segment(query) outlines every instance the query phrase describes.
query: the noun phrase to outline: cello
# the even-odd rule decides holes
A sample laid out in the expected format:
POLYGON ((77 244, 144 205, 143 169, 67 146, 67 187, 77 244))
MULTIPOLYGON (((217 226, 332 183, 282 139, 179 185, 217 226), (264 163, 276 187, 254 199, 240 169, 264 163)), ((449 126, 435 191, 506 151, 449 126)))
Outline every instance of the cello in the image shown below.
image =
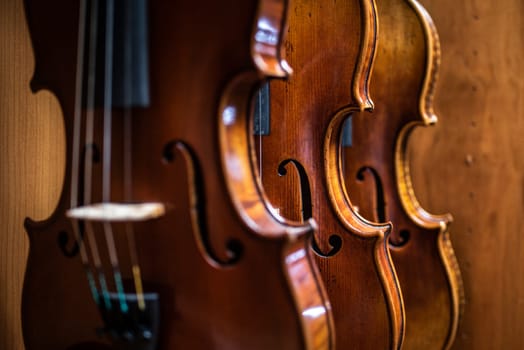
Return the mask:
POLYGON ((259 98, 260 124, 256 131, 265 134, 256 137, 261 181, 270 206, 282 217, 306 221, 312 217, 317 221, 319 228, 312 240, 312 248, 333 306, 337 346, 343 349, 400 349, 403 335, 403 305, 397 279, 388 250, 389 224, 378 225, 362 220, 354 211, 351 203, 344 191, 339 140, 343 122, 348 115, 373 108, 367 86, 375 52, 377 29, 375 2, 371 0, 353 0, 334 2, 321 2, 306 0, 297 4, 290 16, 289 32, 285 45, 286 58, 294 70, 294 75, 286 81, 271 81, 259 98), (269 128, 264 127, 268 112, 270 119, 269 128))
POLYGON ((392 256, 403 293, 407 323, 404 349, 447 349, 453 344, 464 298, 460 272, 449 237, 449 226, 452 220, 451 215, 433 215, 424 210, 418 202, 411 181, 408 149, 409 137, 416 127, 433 125, 438 121, 433 109, 433 95, 440 62, 440 50, 438 34, 430 16, 416 0, 377 0, 379 21, 381 28, 374 71, 370 85, 376 104, 372 119, 357 113, 348 122, 351 127, 351 143, 343 147, 347 191, 363 217, 378 222, 392 221, 393 227, 390 242, 392 256))
POLYGON ((37 66, 31 84, 33 91, 47 89, 54 93, 62 108, 66 133, 66 166, 62 193, 53 214, 42 222, 25 221, 30 246, 22 298, 22 325, 26 349, 76 350, 119 349, 327 349, 332 348, 331 310, 307 245, 315 223, 278 222, 263 202, 253 168, 253 158, 250 149, 250 99, 256 87, 268 77, 286 77, 290 71, 280 53, 288 1, 280 0, 173 1, 25 0, 25 7, 37 66))

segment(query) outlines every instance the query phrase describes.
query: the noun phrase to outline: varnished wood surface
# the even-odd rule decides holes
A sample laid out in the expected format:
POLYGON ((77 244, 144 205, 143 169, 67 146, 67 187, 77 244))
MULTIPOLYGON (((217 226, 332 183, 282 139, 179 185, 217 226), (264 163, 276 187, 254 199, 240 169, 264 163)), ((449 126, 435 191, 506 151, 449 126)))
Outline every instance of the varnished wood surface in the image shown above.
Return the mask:
MULTIPOLYGON (((431 212, 452 212, 454 217, 452 238, 465 283, 467 304, 454 349, 519 349, 524 346, 521 331, 524 327, 524 291, 523 266, 524 246, 521 241, 524 205, 522 199, 523 152, 521 138, 524 133, 523 76, 523 3, 519 0, 478 0, 463 2, 448 0, 421 0, 432 16, 439 30, 443 61, 434 105, 441 121, 429 130, 417 131, 413 138, 412 170, 415 188, 421 204, 431 212)), ((42 219, 51 212, 57 200, 64 165, 62 119, 54 98, 44 92, 32 96, 26 87, 33 70, 33 59, 23 15, 22 0, 0 0, 0 222, 3 226, 0 232, 0 349, 23 350, 20 326, 20 297, 25 260, 28 244, 22 223, 26 214, 42 219), (7 156, 7 149, 39 157, 7 156), (50 159, 41 160, 47 153, 50 159)))
MULTIPOLYGON (((286 20, 287 0, 260 0, 148 2, 148 25, 151 103, 143 108, 130 108, 126 117, 115 108, 111 136, 111 198, 102 198, 102 160, 84 148, 101 150, 109 144, 106 138, 102 143, 103 117, 95 107, 94 140, 81 137, 78 143, 92 161, 93 188, 79 200, 73 194, 79 192, 72 168, 76 57, 79 3, 61 0, 45 2, 26 0, 26 10, 37 66, 31 85, 33 91, 48 89, 56 94, 63 109, 67 140, 65 181, 58 206, 49 218, 40 222, 26 221, 30 247, 23 292, 22 317, 25 344, 28 350, 86 348, 97 349, 122 348, 122 331, 117 327, 117 337, 100 337, 95 330, 108 326, 107 334, 114 335, 113 328, 102 320, 89 290, 78 252, 74 250, 72 224, 65 214, 71 202, 90 204, 88 194, 94 201, 137 202, 161 202, 172 208, 162 218, 133 225, 138 257, 145 293, 158 293, 159 313, 158 349, 186 348, 191 349, 332 349, 329 306, 308 246, 314 227, 312 223, 280 222, 268 211, 262 199, 252 167, 248 129, 251 94, 265 77, 283 78, 287 73, 280 52, 286 20), (125 151, 132 159, 132 180, 128 198, 124 197, 122 156, 125 151), (132 148, 122 150, 124 119, 130 120, 128 140, 132 141, 132 148), (59 236, 64 237, 68 247, 60 246, 59 236), (267 40, 268 30, 278 40, 267 40)), ((109 241, 100 224, 86 225, 86 245, 94 257, 96 238, 101 264, 95 273, 96 296, 118 289, 118 276, 131 281, 129 245, 121 225, 108 223, 114 232, 115 257, 109 265, 109 241)), ((123 293, 133 296, 136 289, 122 286, 123 293)), ((87 130, 87 116, 77 119, 87 130)), ((107 309, 118 310, 114 301, 107 309)))
POLYGON ((24 350, 21 328, 21 292, 28 248, 28 240, 23 225, 24 217, 29 216, 41 219, 47 217, 52 211, 57 202, 62 181, 64 164, 64 136, 61 112, 55 98, 48 91, 34 95, 27 87, 33 73, 34 60, 24 15, 22 0, 0 0, 0 224, 0 349, 17 350, 24 350))
POLYGON ((449 212, 453 214, 452 239, 463 276, 466 300, 464 314, 453 349, 524 349, 524 245, 522 238, 524 231, 524 39, 524 3, 520 0, 476 0, 464 1, 442 0, 420 0, 432 16, 439 31, 442 49, 442 65, 434 103, 440 122, 430 130, 416 131, 411 145, 413 178, 416 192, 422 205, 432 212, 449 212))
POLYGON ((438 35, 430 16, 416 0, 377 0, 378 15, 380 28, 376 59, 370 85, 375 107, 372 113, 354 113, 351 118, 352 128, 352 145, 343 147, 346 185, 349 196, 364 217, 375 222, 392 221, 393 227, 390 243, 390 250, 401 287, 406 313, 406 334, 402 349, 448 349, 455 337, 463 296, 460 273, 449 238, 449 228, 452 218, 449 214, 443 215, 430 214, 421 207, 412 188, 409 163, 406 156, 411 133, 418 127, 423 128, 435 123, 437 119, 433 109, 433 88, 437 80, 440 58, 440 47, 438 35))
POLYGON ((261 137, 261 176, 267 198, 282 214, 305 220, 313 217, 319 228, 314 237, 312 248, 333 306, 338 347, 342 349, 400 349, 404 331, 404 310, 396 276, 387 247, 390 227, 386 224, 376 225, 361 219, 353 210, 350 200, 345 196, 341 177, 339 137, 345 117, 350 113, 370 109, 371 103, 367 88, 376 46, 376 17, 374 1, 362 0, 323 3, 312 0, 295 2, 290 16, 289 35, 286 45, 286 57, 294 69, 294 74, 287 82, 273 81, 269 85, 270 95, 271 134, 261 137))

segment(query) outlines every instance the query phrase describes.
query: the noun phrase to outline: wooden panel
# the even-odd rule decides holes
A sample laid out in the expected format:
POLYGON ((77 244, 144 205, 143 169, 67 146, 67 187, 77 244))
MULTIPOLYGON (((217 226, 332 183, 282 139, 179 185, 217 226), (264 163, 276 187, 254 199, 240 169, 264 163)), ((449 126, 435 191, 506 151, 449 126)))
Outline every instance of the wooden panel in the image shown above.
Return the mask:
POLYGON ((21 293, 26 259, 28 251, 28 241, 23 225, 24 218, 28 216, 38 219, 43 219, 51 212, 58 199, 63 174, 64 154, 64 139, 61 113, 55 98, 49 93, 32 94, 29 88, 29 84, 34 68, 34 61, 21 0, 0 0, 0 224, 0 349, 18 350, 23 349, 20 319, 21 293))
POLYGON ((429 210, 436 213, 451 212, 455 219, 451 227, 453 242, 463 275, 467 302, 454 349, 524 349, 524 337, 521 333, 524 328, 524 243, 522 239, 524 223, 524 146, 524 2, 520 0, 421 0, 433 17, 440 32, 443 54, 440 78, 437 88, 435 106, 440 118, 437 126, 416 134, 411 145, 415 186, 422 205, 429 210))

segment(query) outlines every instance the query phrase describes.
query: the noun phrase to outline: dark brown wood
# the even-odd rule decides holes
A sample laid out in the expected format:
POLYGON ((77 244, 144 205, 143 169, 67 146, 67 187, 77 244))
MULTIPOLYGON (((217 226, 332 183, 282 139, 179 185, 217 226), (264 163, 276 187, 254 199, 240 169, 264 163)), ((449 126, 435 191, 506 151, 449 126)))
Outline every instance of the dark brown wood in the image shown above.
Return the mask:
POLYGON ((369 109, 372 105, 367 92, 367 85, 376 44, 376 21, 374 0, 357 0, 330 2, 307 0, 298 3, 291 9, 289 33, 286 43, 286 56, 295 72, 288 82, 272 81, 270 85, 271 134, 257 140, 261 145, 261 174, 265 192, 273 207, 283 215, 296 220, 305 220, 312 216, 318 224, 319 229, 313 240, 313 249, 333 306, 338 347, 342 349, 398 349, 401 345, 403 333, 403 311, 402 300, 387 246, 389 225, 376 225, 364 221, 354 212, 349 199, 344 193, 341 174, 339 138, 345 117, 352 112, 369 109))
MULTIPOLYGON (((167 203, 171 209, 163 218, 134 225, 138 256, 146 291, 159 293, 161 306, 160 349, 328 349, 334 347, 329 304, 308 246, 313 223, 298 224, 278 222, 264 206, 253 170, 248 134, 250 95, 266 76, 284 77, 287 67, 279 60, 287 2, 278 0, 192 1, 149 1, 151 106, 132 110, 133 202, 157 201, 167 203)), ((63 109, 67 142, 64 187, 56 209, 49 219, 38 223, 27 219, 30 248, 23 293, 22 316, 24 339, 27 349, 95 349, 118 348, 95 334, 95 328, 104 326, 91 296, 79 256, 75 253, 71 222, 65 217, 70 195, 77 28, 79 2, 66 0, 42 1, 26 0, 26 12, 35 52, 36 68, 32 86, 34 90, 48 89, 55 94, 63 109), (68 239, 66 248, 60 248, 58 239, 62 230, 68 239), (69 257, 64 254, 64 249, 72 252, 69 257)), ((112 201, 122 201, 122 156, 123 114, 114 110, 112 201)), ((114 225, 116 246, 121 260, 120 268, 124 279, 131 279, 127 243, 120 225, 114 225)), ((93 198, 100 201, 101 163, 94 164, 93 198)), ((110 289, 114 288, 107 252, 101 248, 103 265, 110 289)), ((101 113, 96 110, 95 140, 100 148, 102 126, 101 113)), ((105 242, 100 224, 94 224, 98 242, 105 242)))
POLYGON ((377 0, 380 29, 377 56, 371 81, 371 91, 376 107, 372 114, 356 113, 352 116, 353 138, 351 147, 344 147, 345 175, 348 193, 361 214, 367 219, 380 222, 390 221, 394 224, 391 239, 391 252, 402 290, 406 313, 406 334, 403 349, 448 349, 455 338, 463 295, 460 273, 449 237, 450 215, 431 215, 419 205, 412 187, 407 149, 410 134, 416 126, 435 124, 437 118, 433 111, 433 88, 436 81, 440 60, 439 38, 430 16, 416 0, 377 0))

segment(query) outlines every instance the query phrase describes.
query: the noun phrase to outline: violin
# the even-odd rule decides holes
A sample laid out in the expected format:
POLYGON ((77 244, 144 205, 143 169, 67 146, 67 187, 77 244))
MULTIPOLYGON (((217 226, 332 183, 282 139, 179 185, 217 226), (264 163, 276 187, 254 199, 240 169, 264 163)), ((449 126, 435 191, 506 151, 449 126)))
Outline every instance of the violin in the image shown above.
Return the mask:
POLYGON ((409 137, 417 127, 433 125, 438 121, 433 108, 433 95, 440 62, 440 50, 438 34, 430 16, 416 0, 377 0, 380 34, 371 88, 376 105, 372 118, 356 112, 348 122, 351 129, 351 144, 346 144, 343 148, 347 191, 363 217, 378 222, 392 221, 393 227, 390 242, 390 249, 403 293, 407 325, 403 349, 446 349, 450 347, 455 337, 463 303, 463 291, 460 272, 449 237, 449 226, 452 220, 451 214, 433 215, 424 210, 416 199, 410 176, 409 151, 409 137))
POLYGON ((288 7, 286 0, 162 1, 124 0, 25 0, 25 8, 37 65, 31 85, 33 91, 47 89, 54 93, 62 108, 66 134, 66 166, 62 192, 55 210, 48 219, 37 223, 27 218, 25 225, 31 243, 23 289, 22 312, 23 333, 26 349, 78 350, 117 349, 329 349, 333 347, 332 316, 328 300, 308 245, 315 222, 294 223, 277 220, 264 203, 254 169, 254 155, 248 126, 252 124, 250 103, 254 91, 267 77, 285 78, 291 71, 280 55, 288 7))
POLYGON ((341 165, 340 138, 344 121, 348 115, 373 108, 367 85, 371 71, 376 44, 377 24, 375 2, 370 0, 352 0, 335 2, 301 1, 290 14, 289 31, 285 45, 286 58, 295 71, 287 81, 270 81, 268 88, 261 93, 257 107, 260 114, 256 137, 261 181, 269 204, 281 217, 306 222, 312 217, 319 224, 312 240, 312 248, 333 307, 337 346, 343 349, 400 349, 404 330, 402 298, 388 248, 389 224, 378 225, 363 220, 355 211, 344 189, 341 165))

